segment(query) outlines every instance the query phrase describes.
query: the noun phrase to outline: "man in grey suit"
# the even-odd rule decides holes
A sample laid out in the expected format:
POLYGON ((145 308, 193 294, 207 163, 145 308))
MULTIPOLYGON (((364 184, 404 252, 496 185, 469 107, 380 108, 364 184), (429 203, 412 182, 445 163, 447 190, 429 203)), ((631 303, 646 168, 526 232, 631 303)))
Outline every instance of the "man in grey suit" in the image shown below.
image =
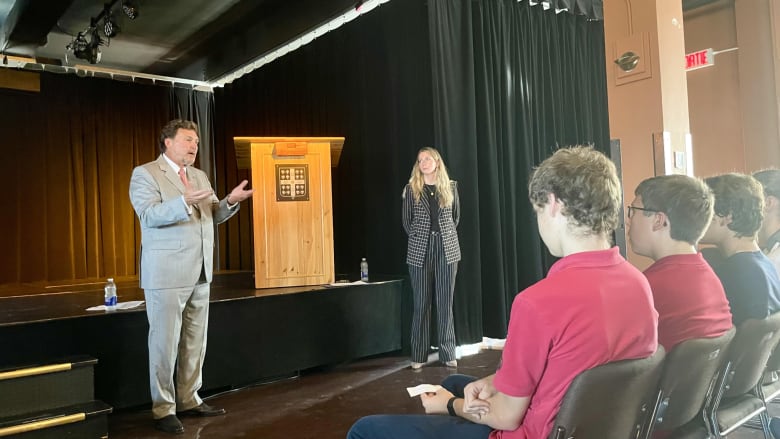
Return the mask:
POLYGON ((253 190, 245 189, 248 183, 245 179, 221 200, 217 198, 205 173, 193 167, 198 149, 198 127, 193 121, 173 120, 162 129, 159 146, 161 153, 157 160, 137 167, 133 171, 130 184, 130 199, 140 222, 142 234, 140 272, 140 285, 144 290, 149 328, 148 338, 150 383, 156 429, 171 433, 182 433, 184 429, 177 416, 213 416, 225 414, 224 410, 206 405, 197 393, 202 383, 201 371, 206 349, 210 285, 213 267, 214 225, 226 221, 239 210, 239 203, 251 196, 253 190), (174 364, 176 368, 176 382, 174 387, 174 364))

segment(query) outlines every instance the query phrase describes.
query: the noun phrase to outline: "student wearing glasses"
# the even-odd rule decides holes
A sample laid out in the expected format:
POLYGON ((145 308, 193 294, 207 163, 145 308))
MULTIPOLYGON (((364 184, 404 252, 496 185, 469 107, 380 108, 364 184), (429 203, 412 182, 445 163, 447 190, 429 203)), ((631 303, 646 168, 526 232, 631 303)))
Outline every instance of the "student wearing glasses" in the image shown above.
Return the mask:
POLYGON ((702 239, 702 243, 715 245, 724 259, 713 266, 724 287, 730 306, 734 325, 738 325, 749 318, 762 319, 780 309, 780 282, 777 271, 771 261, 760 250, 756 237, 763 221, 764 199, 762 187, 756 179, 747 175, 733 173, 707 178, 705 181, 712 190, 715 198, 714 215, 707 231, 702 239))
POLYGON ((682 175, 669 175, 650 178, 641 182, 635 191, 635 197, 627 209, 628 218, 627 223, 629 242, 634 253, 653 259, 654 263, 644 271, 653 292, 655 307, 659 314, 658 333, 659 342, 668 353, 679 343, 688 339, 716 337, 722 335, 732 327, 732 317, 722 284, 710 266, 697 251, 697 245, 713 216, 713 194, 704 182, 698 179, 682 175))

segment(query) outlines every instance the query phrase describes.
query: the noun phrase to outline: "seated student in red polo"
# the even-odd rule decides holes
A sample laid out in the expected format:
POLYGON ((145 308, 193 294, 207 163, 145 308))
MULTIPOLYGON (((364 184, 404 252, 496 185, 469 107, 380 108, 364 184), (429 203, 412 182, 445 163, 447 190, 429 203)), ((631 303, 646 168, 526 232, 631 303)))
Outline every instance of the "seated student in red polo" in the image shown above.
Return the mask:
POLYGON ((713 216, 714 197, 711 190, 702 180, 684 175, 669 175, 650 178, 641 182, 635 191, 635 198, 627 207, 627 222, 629 242, 634 253, 653 259, 654 263, 644 271, 652 290, 656 309, 659 315, 658 339, 668 353, 679 343, 688 339, 717 337, 727 332, 732 326, 732 318, 725 292, 721 282, 711 267, 697 251, 697 246, 713 216))
POLYGON ((389 438, 542 439, 548 436, 565 393, 573 379, 582 371, 613 361, 648 357, 657 350, 657 314, 653 306, 651 290, 645 277, 622 257, 611 242, 611 236, 618 224, 621 198, 621 189, 614 164, 603 154, 587 147, 575 147, 558 151, 536 168, 529 184, 529 197, 536 213, 539 233, 550 253, 561 258, 550 269, 546 277, 517 295, 512 306, 508 331, 501 364, 495 374, 479 380, 461 375, 453 375, 445 380, 442 391, 420 395, 426 415, 375 415, 362 418, 353 425, 348 434, 348 439, 389 438))

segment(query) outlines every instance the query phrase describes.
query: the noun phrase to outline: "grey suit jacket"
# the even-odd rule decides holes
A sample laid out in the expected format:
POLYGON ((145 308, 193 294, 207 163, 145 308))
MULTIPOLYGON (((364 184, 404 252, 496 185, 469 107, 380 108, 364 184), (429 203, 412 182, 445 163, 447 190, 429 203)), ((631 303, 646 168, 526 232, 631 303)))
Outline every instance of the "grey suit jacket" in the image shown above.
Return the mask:
MULTIPOLYGON (((407 183, 402 196, 402 219, 404 228, 408 236, 407 257, 407 264, 418 267, 423 267, 430 237, 430 225, 431 221, 427 196, 421 196, 419 202, 415 202, 411 187, 407 183)), ((456 181, 450 182, 454 197, 452 205, 439 210, 439 226, 447 265, 461 260, 461 252, 456 228, 459 222, 460 210, 459 197, 456 181)))
MULTIPOLYGON (((224 222, 239 210, 239 204, 232 209, 227 207, 227 196, 220 201, 215 195, 193 206, 193 213, 189 215, 182 198, 185 188, 179 177, 161 154, 157 160, 137 167, 133 170, 129 192, 131 202, 140 222, 141 230, 140 286, 144 289, 162 289, 194 286, 203 271, 207 281, 211 282, 213 269, 214 225, 224 222)), ((189 166, 187 174, 190 185, 195 189, 212 189, 205 172, 189 166)))

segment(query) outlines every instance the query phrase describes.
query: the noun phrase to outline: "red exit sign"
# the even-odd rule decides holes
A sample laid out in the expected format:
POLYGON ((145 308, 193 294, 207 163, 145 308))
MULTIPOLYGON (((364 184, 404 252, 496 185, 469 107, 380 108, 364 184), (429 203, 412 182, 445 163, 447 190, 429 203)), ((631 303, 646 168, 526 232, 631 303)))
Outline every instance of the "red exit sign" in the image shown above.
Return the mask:
POLYGON ((688 54, 685 55, 686 61, 686 70, 688 71, 710 66, 714 64, 714 54, 713 49, 709 48, 688 54))

